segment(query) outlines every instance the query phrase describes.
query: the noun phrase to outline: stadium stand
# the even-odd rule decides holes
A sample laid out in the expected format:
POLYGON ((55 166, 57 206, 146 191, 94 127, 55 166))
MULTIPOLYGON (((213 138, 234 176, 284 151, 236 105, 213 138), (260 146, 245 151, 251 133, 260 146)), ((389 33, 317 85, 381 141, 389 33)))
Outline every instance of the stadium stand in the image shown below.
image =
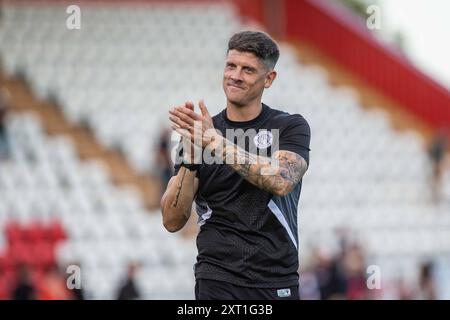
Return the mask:
MULTIPOLYGON (((132 166, 139 172, 155 171, 152 152, 156 147, 159 132, 167 124, 167 108, 189 99, 204 99, 212 114, 225 108, 220 82, 227 41, 231 33, 244 28, 233 8, 226 4, 216 5, 196 4, 169 6, 154 4, 141 6, 83 6, 82 30, 65 29, 65 8, 54 4, 18 6, 11 4, 3 7, 0 34, 0 49, 4 71, 10 76, 21 74, 41 99, 55 99, 70 122, 87 125, 102 144, 121 151, 132 166)), ((356 92, 351 88, 335 88, 329 84, 326 70, 318 66, 300 64, 294 47, 282 42, 277 81, 262 100, 267 104, 294 113, 301 113, 312 127, 311 165, 305 177, 299 208, 301 262, 306 264, 314 247, 326 247, 333 251, 339 250, 335 230, 344 228, 352 231, 352 236, 364 245, 368 254, 368 263, 382 266, 385 281, 403 278, 412 283, 418 278, 418 264, 425 258, 443 258, 450 253, 450 172, 444 172, 444 202, 437 205, 430 200, 429 181, 431 170, 422 136, 415 131, 399 132, 392 128, 388 114, 375 106, 369 112, 362 108, 356 92)), ((7 125, 12 147, 12 159, 0 165, 0 229, 12 222, 26 224, 36 221, 45 225, 55 219, 61 223, 68 236, 55 247, 58 264, 64 266, 78 260, 83 270, 83 285, 89 298, 111 300, 129 262, 139 261, 142 265, 137 278, 143 298, 193 298, 194 242, 164 232, 158 210, 149 213, 134 191, 114 187, 101 163, 80 161, 70 141, 60 137, 47 138, 35 116, 14 114, 8 117, 7 125)), ((0 252, 5 251, 7 241, 3 239, 0 252)))
POLYGON ((76 262, 82 266, 82 283, 88 297, 95 299, 114 299, 115 292, 128 263, 134 261, 142 264, 138 276, 138 282, 141 287, 142 298, 172 298, 189 296, 193 283, 191 268, 195 254, 192 245, 177 238, 167 236, 161 227, 161 217, 156 211, 150 213, 145 210, 136 193, 129 190, 116 188, 110 183, 103 167, 95 162, 81 163, 69 142, 61 137, 49 138, 45 136, 35 116, 31 114, 22 114, 9 116, 7 126, 11 140, 12 160, 1 164, 0 183, 2 198, 0 206, 0 227, 7 236, 0 251, 3 255, 2 262, 4 266, 28 261, 14 255, 24 254, 24 259, 32 258, 32 255, 41 255, 39 244, 34 238, 36 232, 22 233, 21 227, 36 224, 51 227, 53 221, 61 221, 61 232, 57 224, 54 234, 57 239, 62 238, 57 233, 67 233, 67 239, 59 241, 50 257, 55 256, 58 260, 58 266, 65 267, 76 262), (17 244, 30 243, 31 247, 23 245, 23 250, 17 251, 17 244), (20 239, 28 233, 27 239, 20 239))

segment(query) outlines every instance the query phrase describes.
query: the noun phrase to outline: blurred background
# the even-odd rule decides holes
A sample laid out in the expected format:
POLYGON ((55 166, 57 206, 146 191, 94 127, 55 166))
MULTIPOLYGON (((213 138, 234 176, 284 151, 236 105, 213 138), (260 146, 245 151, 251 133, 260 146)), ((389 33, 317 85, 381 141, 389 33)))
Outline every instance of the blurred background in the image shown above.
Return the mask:
POLYGON ((299 210, 301 297, 307 299, 450 299, 450 170, 448 152, 450 132, 450 80, 448 35, 450 4, 445 1, 330 0, 106 1, 1 1, 0 14, 0 299, 193 299, 196 225, 196 213, 180 233, 170 234, 162 227, 159 199, 172 172, 171 153, 176 138, 168 128, 167 111, 183 101, 204 99, 212 115, 226 107, 221 82, 228 39, 235 32, 249 28, 269 32, 280 44, 281 56, 277 67, 278 78, 262 99, 268 105, 305 116, 312 128, 311 165, 304 178, 299 210))

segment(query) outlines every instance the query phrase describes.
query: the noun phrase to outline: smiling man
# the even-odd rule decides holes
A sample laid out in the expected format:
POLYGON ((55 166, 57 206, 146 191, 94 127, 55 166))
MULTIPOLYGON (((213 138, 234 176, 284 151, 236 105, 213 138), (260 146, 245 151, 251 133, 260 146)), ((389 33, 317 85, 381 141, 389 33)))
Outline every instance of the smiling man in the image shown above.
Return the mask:
POLYGON ((220 300, 241 299, 298 299, 298 247, 297 214, 303 176, 309 164, 310 127, 301 115, 288 113, 269 107, 261 102, 263 91, 271 87, 277 75, 274 68, 279 57, 278 47, 270 37, 260 32, 245 31, 233 35, 229 41, 223 79, 223 88, 227 98, 227 108, 212 118, 203 101, 199 102, 200 114, 195 112, 193 102, 188 102, 172 109, 169 116, 172 128, 182 135, 183 145, 189 147, 181 150, 174 173, 161 200, 164 227, 171 232, 176 232, 185 225, 190 215, 193 202, 195 201, 200 231, 197 237, 198 254, 195 269, 196 286, 195 291, 196 299, 216 299, 220 300), (220 160, 215 163, 194 163, 194 154, 191 150, 196 147, 220 160), (243 143, 235 143, 242 136, 246 137, 243 143), (229 138, 229 132, 234 132, 234 138, 229 138), (253 136, 245 133, 254 132, 253 136))

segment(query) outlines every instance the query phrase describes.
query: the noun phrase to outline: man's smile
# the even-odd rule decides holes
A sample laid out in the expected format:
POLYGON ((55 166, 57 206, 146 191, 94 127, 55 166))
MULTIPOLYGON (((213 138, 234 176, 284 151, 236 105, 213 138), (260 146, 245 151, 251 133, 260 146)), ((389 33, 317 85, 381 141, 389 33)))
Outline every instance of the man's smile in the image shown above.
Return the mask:
POLYGON ((244 88, 235 84, 229 83, 228 86, 229 87, 236 89, 242 90, 246 90, 244 88))

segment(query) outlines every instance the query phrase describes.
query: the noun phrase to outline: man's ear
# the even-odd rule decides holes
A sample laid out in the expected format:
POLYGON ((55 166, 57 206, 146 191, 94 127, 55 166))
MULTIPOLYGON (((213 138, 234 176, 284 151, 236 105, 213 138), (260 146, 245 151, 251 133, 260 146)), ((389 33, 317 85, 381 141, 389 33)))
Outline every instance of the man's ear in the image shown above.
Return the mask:
POLYGON ((275 79, 277 75, 277 72, 275 70, 271 70, 266 76, 265 83, 264 87, 267 89, 268 87, 269 89, 275 79))

